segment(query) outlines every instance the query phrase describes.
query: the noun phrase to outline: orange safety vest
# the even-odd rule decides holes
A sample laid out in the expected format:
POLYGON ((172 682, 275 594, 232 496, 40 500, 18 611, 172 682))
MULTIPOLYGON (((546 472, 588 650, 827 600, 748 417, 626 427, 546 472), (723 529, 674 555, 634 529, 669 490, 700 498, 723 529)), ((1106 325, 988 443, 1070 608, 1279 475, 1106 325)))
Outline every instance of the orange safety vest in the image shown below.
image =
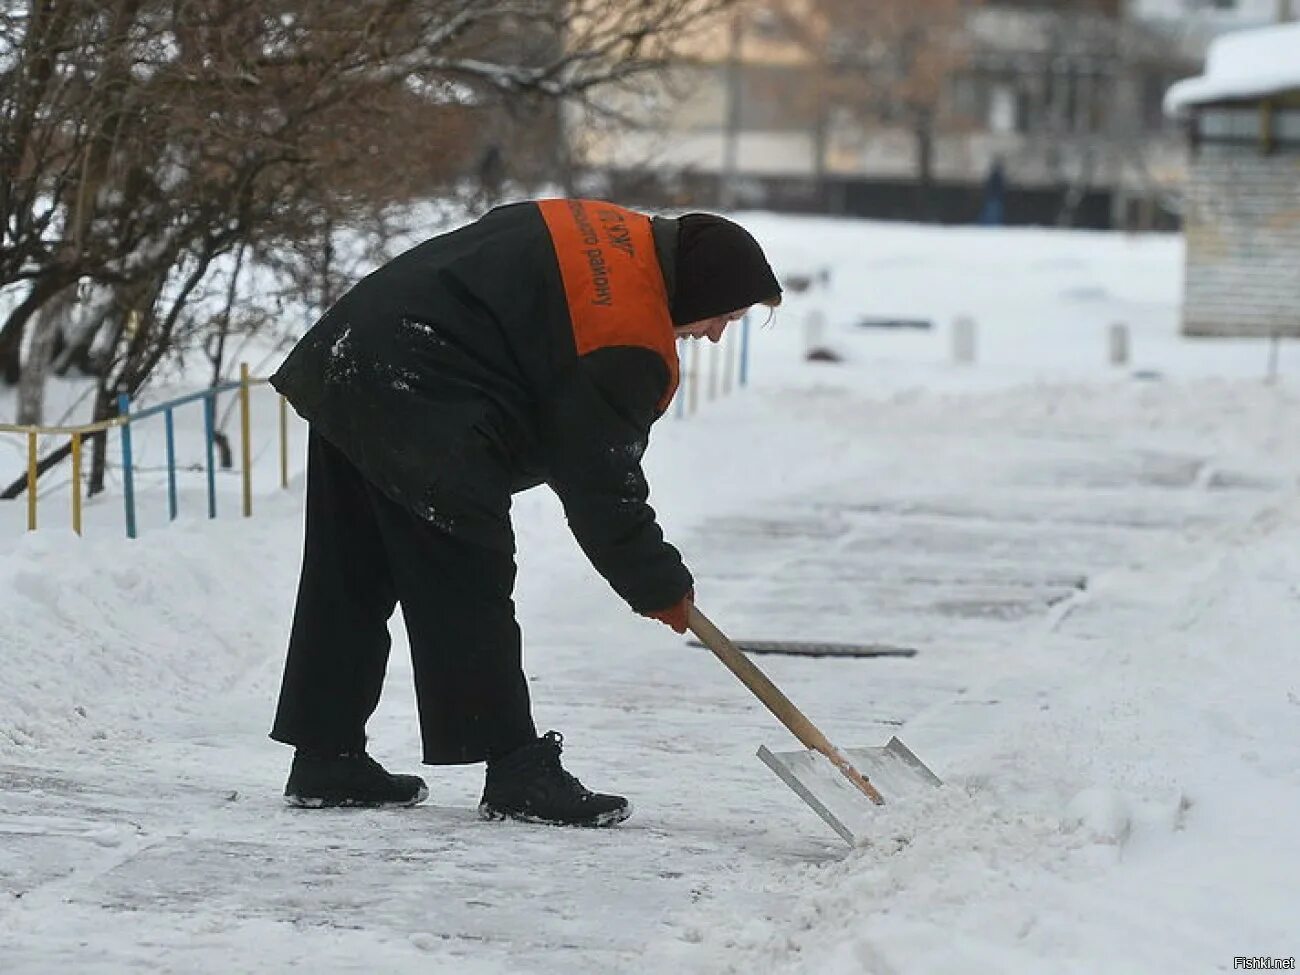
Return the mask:
POLYGON ((655 251, 650 217, 603 201, 550 198, 537 203, 552 239, 559 265, 578 356, 610 346, 638 346, 658 353, 669 371, 669 382, 658 408, 662 412, 674 396, 679 380, 679 361, 662 270, 655 251))

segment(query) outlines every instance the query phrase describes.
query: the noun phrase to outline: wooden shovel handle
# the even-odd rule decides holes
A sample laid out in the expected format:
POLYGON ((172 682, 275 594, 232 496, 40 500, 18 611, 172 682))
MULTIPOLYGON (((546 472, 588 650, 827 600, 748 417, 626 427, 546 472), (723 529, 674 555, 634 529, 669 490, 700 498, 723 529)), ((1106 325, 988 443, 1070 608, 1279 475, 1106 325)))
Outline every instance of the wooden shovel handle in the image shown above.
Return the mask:
POLYGON ((884 799, 878 791, 789 699, 785 694, 696 607, 692 603, 688 616, 688 627, 750 690, 804 746, 823 755, 862 792, 877 804, 884 804, 884 799))

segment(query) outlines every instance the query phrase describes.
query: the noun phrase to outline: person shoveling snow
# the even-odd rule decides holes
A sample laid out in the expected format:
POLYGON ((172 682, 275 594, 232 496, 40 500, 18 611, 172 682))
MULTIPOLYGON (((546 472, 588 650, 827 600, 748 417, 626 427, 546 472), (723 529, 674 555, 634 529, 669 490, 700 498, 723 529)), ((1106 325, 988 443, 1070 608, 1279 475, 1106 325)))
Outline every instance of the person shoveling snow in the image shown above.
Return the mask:
POLYGON ((560 765, 562 737, 553 732, 539 737, 533 721, 512 597, 516 571, 510 513, 511 494, 545 482, 559 495, 574 535, 591 562, 633 610, 685 633, 694 579, 657 524, 641 465, 650 427, 664 412, 679 382, 676 339, 705 337, 714 342, 753 305, 779 306, 782 290, 755 238, 734 222, 705 213, 655 219, 602 201, 547 200, 498 207, 477 221, 410 249, 356 284, 311 328, 270 381, 310 424, 304 558, 281 692, 271 737, 297 748, 285 791, 288 802, 303 807, 411 805, 429 794, 419 776, 390 774, 365 752, 365 725, 378 704, 389 650, 388 620, 400 603, 411 644, 425 764, 488 763, 480 815, 565 825, 610 826, 630 815, 626 798, 590 792, 560 765))

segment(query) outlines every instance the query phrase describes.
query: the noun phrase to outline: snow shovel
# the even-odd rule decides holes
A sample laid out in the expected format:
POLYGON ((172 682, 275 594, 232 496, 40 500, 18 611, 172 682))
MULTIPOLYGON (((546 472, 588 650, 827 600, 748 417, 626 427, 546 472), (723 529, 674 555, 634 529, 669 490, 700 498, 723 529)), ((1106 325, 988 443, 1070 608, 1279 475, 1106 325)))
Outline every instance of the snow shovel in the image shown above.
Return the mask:
POLYGON ((839 750, 784 694, 752 661, 693 604, 687 617, 690 631, 721 660, 809 751, 775 753, 760 745, 757 756, 850 845, 857 845, 865 839, 870 825, 863 817, 866 807, 862 797, 879 806, 887 802, 880 788, 898 797, 943 784, 938 777, 895 736, 885 746, 839 750))

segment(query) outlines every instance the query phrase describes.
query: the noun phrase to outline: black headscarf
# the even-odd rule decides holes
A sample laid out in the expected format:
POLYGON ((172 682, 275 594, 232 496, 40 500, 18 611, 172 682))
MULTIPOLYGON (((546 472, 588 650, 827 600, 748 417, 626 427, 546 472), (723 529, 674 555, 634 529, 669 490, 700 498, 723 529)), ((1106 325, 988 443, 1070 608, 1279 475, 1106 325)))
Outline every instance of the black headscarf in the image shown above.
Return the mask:
POLYGON ((674 325, 680 326, 710 318, 778 297, 782 290, 759 244, 743 227, 723 217, 702 213, 688 213, 678 218, 678 235, 675 268, 675 289, 671 304, 671 315, 674 325))

